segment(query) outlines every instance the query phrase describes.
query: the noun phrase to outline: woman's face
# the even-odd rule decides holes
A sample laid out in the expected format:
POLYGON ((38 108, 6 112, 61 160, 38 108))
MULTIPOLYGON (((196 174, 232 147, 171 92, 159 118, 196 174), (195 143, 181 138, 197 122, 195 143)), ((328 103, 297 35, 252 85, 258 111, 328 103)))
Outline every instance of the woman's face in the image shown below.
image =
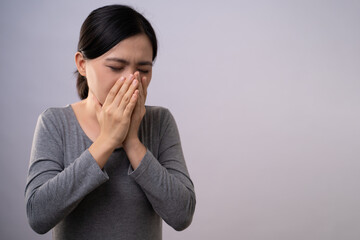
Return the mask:
POLYGON ((123 40, 103 55, 97 58, 89 60, 85 60, 85 66, 86 76, 90 92, 95 95, 100 103, 103 104, 109 91, 118 79, 122 76, 128 78, 130 74, 134 74, 137 70, 140 74, 140 77, 146 77, 148 82, 150 82, 152 75, 152 60, 153 50, 150 41, 146 35, 142 34, 139 34, 123 40))

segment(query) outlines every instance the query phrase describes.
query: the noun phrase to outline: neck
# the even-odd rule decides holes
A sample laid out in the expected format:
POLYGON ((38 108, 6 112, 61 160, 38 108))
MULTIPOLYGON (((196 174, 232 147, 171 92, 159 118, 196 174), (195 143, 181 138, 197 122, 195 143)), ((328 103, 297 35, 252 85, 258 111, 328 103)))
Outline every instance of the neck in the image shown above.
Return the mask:
POLYGON ((91 91, 90 90, 88 96, 84 101, 84 109, 86 113, 86 115, 90 118, 89 120, 93 122, 93 121, 98 123, 98 122, 95 109, 95 104, 96 104, 93 98, 93 95, 91 91))

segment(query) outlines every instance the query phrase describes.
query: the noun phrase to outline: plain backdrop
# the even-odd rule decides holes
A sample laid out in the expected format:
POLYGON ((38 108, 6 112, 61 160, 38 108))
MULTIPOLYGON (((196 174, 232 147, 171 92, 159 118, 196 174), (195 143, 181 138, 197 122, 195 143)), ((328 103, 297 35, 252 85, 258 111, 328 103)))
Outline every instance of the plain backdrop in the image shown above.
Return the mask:
POLYGON ((73 73, 75 69, 74 58, 81 24, 93 9, 112 3, 129 4, 147 17, 153 25, 159 40, 159 52, 146 104, 166 106, 174 115, 179 128, 188 168, 196 189, 197 205, 192 225, 182 232, 177 232, 163 223, 163 239, 175 239, 318 240, 360 239, 360 0, 309 0, 287 1, 283 0, 225 1, 87 1, 36 1, 2 0, 0 6, 0 109, 1 113, 0 224, 1 239, 51 239, 51 232, 41 236, 32 231, 28 224, 25 211, 24 191, 32 140, 37 117, 48 107, 63 106, 78 101, 73 73))

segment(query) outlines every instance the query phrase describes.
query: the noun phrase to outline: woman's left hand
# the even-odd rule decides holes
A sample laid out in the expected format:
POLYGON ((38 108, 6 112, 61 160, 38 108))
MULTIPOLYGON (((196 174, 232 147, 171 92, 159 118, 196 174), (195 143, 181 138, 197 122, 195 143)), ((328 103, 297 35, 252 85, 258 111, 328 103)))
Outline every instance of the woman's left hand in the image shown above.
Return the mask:
POLYGON ((147 88, 149 85, 149 80, 145 77, 141 77, 139 72, 135 72, 134 77, 138 80, 139 84, 138 88, 139 92, 139 96, 134 110, 133 111, 131 118, 131 122, 130 124, 129 131, 123 143, 123 144, 125 151, 130 148, 134 145, 139 143, 138 131, 139 131, 140 124, 144 116, 146 111, 145 107, 145 103, 147 94, 147 88))

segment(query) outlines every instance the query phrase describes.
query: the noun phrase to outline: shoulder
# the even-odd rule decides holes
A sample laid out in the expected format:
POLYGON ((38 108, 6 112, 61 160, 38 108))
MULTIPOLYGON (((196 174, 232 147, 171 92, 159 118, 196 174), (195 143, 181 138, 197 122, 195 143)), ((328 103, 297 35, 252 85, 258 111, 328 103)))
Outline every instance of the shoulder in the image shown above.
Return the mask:
POLYGON ((166 113, 170 112, 169 109, 166 108, 161 106, 152 106, 146 105, 145 107, 147 112, 148 114, 148 112, 152 114, 156 113, 159 114, 168 114, 166 113))
POLYGON ((62 117, 70 114, 71 106, 69 105, 67 105, 63 107, 52 107, 48 108, 42 112, 39 116, 39 118, 42 118, 50 120, 55 120, 62 117))
POLYGON ((164 107, 158 106, 150 106, 146 105, 146 111, 145 118, 149 119, 150 120, 163 123, 168 121, 171 120, 171 121, 173 120, 173 116, 169 109, 164 107))
POLYGON ((71 105, 67 105, 63 107, 52 107, 48 108, 41 113, 40 114, 38 118, 38 124, 40 124, 48 127, 49 128, 62 128, 66 123, 71 115, 71 105))
POLYGON ((147 129, 151 129, 151 131, 156 132, 158 132, 161 136, 168 132, 177 131, 177 125, 175 119, 169 109, 168 109, 164 107, 156 106, 146 106, 146 113, 143 120, 143 124, 145 125, 147 129))

